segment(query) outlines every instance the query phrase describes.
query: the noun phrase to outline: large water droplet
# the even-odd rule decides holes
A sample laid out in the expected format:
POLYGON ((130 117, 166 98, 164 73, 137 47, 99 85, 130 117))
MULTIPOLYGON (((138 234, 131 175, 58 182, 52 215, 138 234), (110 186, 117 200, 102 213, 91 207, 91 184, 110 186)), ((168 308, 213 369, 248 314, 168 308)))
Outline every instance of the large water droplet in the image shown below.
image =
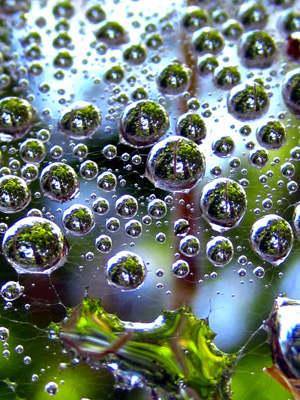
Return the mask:
POLYGON ((29 204, 31 197, 30 192, 26 183, 24 179, 13 175, 5 175, 0 178, 0 211, 6 214, 11 214, 22 210, 29 204))
POLYGON ((6 259, 18 273, 44 273, 49 274, 54 270, 62 266, 66 259, 69 250, 69 246, 61 230, 55 223, 40 217, 26 217, 14 223, 5 233, 2 244, 2 250, 6 259))
POLYGON ((259 257, 265 261, 269 262, 274 266, 278 266, 283 263, 288 256, 293 246, 293 232, 291 227, 287 221, 278 215, 273 214, 269 214, 256 221, 253 225, 250 232, 250 243, 253 250, 259 257))
POLYGON ((230 240, 222 236, 217 236, 212 239, 207 243, 206 248, 206 255, 209 260, 213 265, 218 267, 222 267, 228 264, 232 260, 234 253, 234 249, 232 244, 230 240))
POLYGON ((203 214, 203 216, 210 224, 214 230, 221 232, 234 228, 240 223, 246 211, 247 203, 247 199, 246 194, 242 186, 230 179, 226 178, 219 178, 205 185, 202 191, 200 201, 200 208, 203 214))
POLYGON ((94 217, 90 209, 86 206, 79 204, 74 204, 65 210, 63 214, 62 221, 65 228, 68 231, 72 234, 78 236, 84 235, 90 232, 94 228, 95 224, 94 217))
POLYGON ((169 127, 169 117, 165 109, 159 104, 149 100, 141 100, 128 106, 124 111, 120 119, 120 134, 122 139, 128 144, 135 147, 145 147, 150 146, 161 138, 167 131, 169 127))
POLYGON ((107 263, 106 272, 108 283, 120 289, 128 291, 136 289, 142 285, 146 277, 146 267, 141 257, 136 254, 132 252, 126 251, 121 251, 114 256, 109 259, 107 263))
POLYGON ((69 201, 75 198, 79 195, 79 181, 77 175, 72 167, 66 164, 60 163, 52 163, 43 169, 40 176, 40 185, 43 192, 46 196, 52 200, 63 203, 64 202, 69 201))
POLYGON ((149 180, 153 182, 154 185, 162 189, 172 191, 188 191, 196 185, 203 177, 205 170, 205 159, 203 154, 195 143, 189 139, 176 137, 169 137, 154 145, 148 156, 146 167, 146 174, 149 180))

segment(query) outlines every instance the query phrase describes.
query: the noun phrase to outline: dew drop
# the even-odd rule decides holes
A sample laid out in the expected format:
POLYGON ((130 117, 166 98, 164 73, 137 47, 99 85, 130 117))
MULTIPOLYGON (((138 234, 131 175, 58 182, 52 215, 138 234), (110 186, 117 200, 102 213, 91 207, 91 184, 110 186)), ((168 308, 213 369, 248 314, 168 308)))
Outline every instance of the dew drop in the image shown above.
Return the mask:
POLYGON ((142 285, 145 280, 147 272, 144 262, 140 256, 134 253, 127 251, 121 251, 114 256, 109 259, 107 263, 106 272, 108 283, 122 290, 128 291, 137 289, 142 285))

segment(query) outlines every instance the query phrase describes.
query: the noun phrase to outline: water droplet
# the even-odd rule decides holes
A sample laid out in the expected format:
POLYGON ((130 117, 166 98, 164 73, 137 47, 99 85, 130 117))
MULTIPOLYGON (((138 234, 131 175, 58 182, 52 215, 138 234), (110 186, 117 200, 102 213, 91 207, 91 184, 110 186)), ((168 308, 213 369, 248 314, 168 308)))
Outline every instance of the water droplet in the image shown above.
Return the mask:
POLYGON ((105 198, 99 197, 95 199, 92 204, 92 208, 94 212, 100 215, 105 215, 110 209, 109 203, 105 198))
POLYGON ((107 253, 111 251, 112 247, 112 239, 108 236, 104 234, 99 236, 95 239, 95 243, 97 250, 101 252, 102 253, 107 253))
POLYGON ((300 113, 300 68, 294 69, 286 74, 282 82, 282 96, 285 103, 288 109, 294 114, 299 115, 300 113))
POLYGON ((188 221, 184 219, 177 219, 174 223, 174 234, 177 236, 186 236, 187 234, 190 230, 190 226, 188 221))
POLYGON ((40 185, 44 195, 52 200, 63 203, 64 202, 69 201, 75 198, 79 195, 79 183, 77 175, 72 167, 66 164, 60 163, 52 163, 45 167, 42 171, 40 177, 40 185))
POLYGON ((255 167, 256 168, 262 168, 266 166, 269 160, 268 151, 264 149, 256 149, 252 151, 251 151, 249 155, 249 159, 251 166, 255 167))
POLYGON ((134 217, 137 214, 138 210, 138 205, 137 201, 133 196, 129 195, 122 195, 116 202, 115 207, 117 215, 125 219, 129 219, 134 217))
POLYGON ((25 180, 19 177, 11 175, 5 175, 0 178, 0 211, 6 214, 10 214, 15 213, 24 209, 29 203, 31 199, 31 195, 25 180))
POLYGON ((206 255, 208 259, 213 265, 218 267, 222 267, 228 264, 232 260, 234 253, 233 245, 230 240, 222 236, 217 236, 212 239, 207 243, 206 248, 206 255))
POLYGON ((114 256, 109 259, 107 263, 106 272, 108 283, 120 289, 128 291, 133 290, 138 288, 142 285, 145 280, 147 272, 144 262, 140 256, 134 253, 127 251, 121 251, 114 256))
POLYGON ((216 156, 221 157, 229 157, 234 150, 235 146, 235 144, 233 140, 230 136, 224 136, 214 142, 212 148, 216 156))
POLYGON ((157 78, 157 84, 158 88, 163 94, 175 96, 180 94, 185 91, 188 87, 190 83, 189 75, 189 71, 183 66, 178 62, 174 62, 169 64, 161 69, 158 73, 157 78))
POLYGON ((281 122, 276 120, 272 120, 258 129, 256 133, 257 139, 260 145, 269 150, 275 150, 281 148, 285 142, 287 136, 286 131, 284 126, 281 122))
POLYGON ((6 97, 0 100, 0 129, 1 133, 0 137, 5 141, 13 139, 17 139, 25 134, 31 126, 33 122, 35 113, 33 108, 28 101, 17 97, 6 97))
POLYGON ((226 178, 219 178, 205 185, 202 191, 200 201, 200 206, 203 216, 210 224, 214 230, 221 232, 234 228, 240 223, 246 211, 247 203, 247 199, 246 194, 242 186, 230 179, 226 178))
POLYGON ((66 209, 63 214, 62 219, 63 224, 68 233, 78 236, 84 235, 90 232, 94 228, 95 224, 94 217, 90 209, 86 206, 79 204, 74 204, 66 209))
POLYGON ((196 7, 189 7, 186 12, 182 19, 182 24, 185 29, 189 32, 193 32, 207 25, 208 23, 208 15, 206 11, 204 9, 196 7))
POLYGON ((221 67, 217 67, 214 71, 214 83, 216 86, 226 90, 226 89, 230 89, 241 81, 241 75, 239 69, 235 66, 219 66, 221 67))
POLYGON ((277 50, 276 46, 275 41, 268 33, 260 31, 252 31, 244 35, 243 35, 239 50, 240 55, 243 64, 248 68, 267 68, 271 67, 277 56, 277 50))
POLYGON ((107 218, 106 224, 106 228, 111 232, 117 232, 120 228, 120 223, 119 219, 115 218, 116 217, 112 217, 108 219, 107 218))
POLYGON ((37 139, 27 139, 21 143, 19 151, 20 155, 20 156, 24 162, 33 163, 40 163, 44 159, 46 155, 46 151, 45 146, 43 142, 37 139))
POLYGON ((129 236, 133 238, 135 238, 139 237, 142 233, 142 224, 137 220, 133 220, 135 219, 128 221, 125 225, 125 233, 129 236))
POLYGON ((60 267, 64 263, 69 250, 69 246, 62 232, 58 226, 52 222, 43 218, 37 217, 26 217, 14 223, 6 232, 3 238, 2 247, 3 252, 6 259, 18 273, 44 273, 49 274, 54 270, 60 267))
POLYGON ((128 40, 128 35, 124 27, 117 22, 108 21, 108 22, 102 24, 99 29, 95 32, 95 35, 98 41, 102 41, 109 45, 118 45, 126 43, 128 40))
POLYGON ((89 160, 87 160, 80 164, 80 173, 81 177, 87 180, 91 180, 95 179, 98 174, 99 170, 98 171, 98 166, 95 161, 89 160))
POLYGON ((267 111, 269 107, 269 98, 267 93, 263 87, 255 82, 251 83, 249 82, 240 84, 231 89, 230 94, 228 98, 228 111, 236 118, 241 121, 254 120, 264 115, 267 111))
POLYGON ((214 54, 218 53, 223 49, 224 45, 224 39, 222 35, 218 30, 208 27, 204 27, 194 33, 193 38, 193 42, 194 48, 199 54, 210 53, 214 54))
POLYGON ((259 266, 257 267, 253 270, 253 274, 257 277, 259 278, 263 278, 265 275, 265 271, 263 267, 259 266))
POLYGON ((117 184, 117 179, 115 175, 111 172, 107 171, 105 171, 98 176, 97 180, 97 184, 99 188, 107 192, 113 191, 116 188, 117 184))
POLYGON ((17 299, 22 295, 23 291, 23 287, 21 287, 19 283, 14 281, 9 281, 7 282, 1 286, 0 293, 4 300, 7 301, 13 301, 17 299))
POLYGON ((165 109, 159 104, 149 100, 141 100, 126 107, 120 118, 120 134, 122 139, 129 145, 136 147, 147 147, 158 141, 167 131, 169 127, 169 116, 165 109))
POLYGON ((265 261, 269 262, 274 266, 278 266, 283 263, 288 256, 293 246, 293 232, 291 227, 288 222, 278 215, 273 214, 269 214, 257 220, 253 225, 250 232, 250 243, 253 250, 259 257, 265 261))
POLYGON ((184 260, 178 260, 172 264, 172 266, 171 270, 175 277, 180 278, 184 278, 189 274, 190 270, 189 264, 184 260))
POLYGON ((193 257, 197 255, 200 251, 200 243, 197 237, 196 237, 192 235, 188 235, 181 239, 179 246, 179 249, 182 254, 188 257, 193 257))
POLYGON ((188 112, 180 116, 177 122, 176 127, 176 131, 177 135, 187 138, 194 141, 195 143, 200 144, 206 136, 206 127, 204 122, 202 118, 197 114, 192 112, 188 112))
POLYGON ((0 327, 0 341, 4 342, 8 340, 7 339, 9 338, 9 331, 8 329, 4 327, 0 327))
POLYGON ((152 217, 156 219, 160 219, 166 216, 167 212, 167 207, 164 201, 160 199, 155 199, 151 201, 148 204, 147 209, 148 207, 148 212, 150 215, 152 217))
POLYGON ((102 151, 104 156, 109 160, 111 160, 115 158, 117 154, 117 150, 116 146, 112 145, 113 144, 109 144, 105 146, 102 151))
POLYGON ((72 139, 84 139, 93 135, 98 129, 101 124, 102 120, 100 110, 94 105, 90 103, 84 101, 81 101, 74 103, 65 109, 64 109, 59 118, 58 125, 58 129, 62 132, 68 137, 72 139))
POLYGON ((48 382, 45 386, 44 388, 46 393, 47 393, 51 396, 52 396, 58 393, 58 385, 54 382, 48 382))
POLYGON ((156 186, 164 190, 175 191, 188 191, 196 185, 203 177, 205 170, 205 159, 203 154, 195 143, 188 139, 181 137, 169 137, 154 145, 148 156, 146 167, 146 174, 149 180, 156 186))

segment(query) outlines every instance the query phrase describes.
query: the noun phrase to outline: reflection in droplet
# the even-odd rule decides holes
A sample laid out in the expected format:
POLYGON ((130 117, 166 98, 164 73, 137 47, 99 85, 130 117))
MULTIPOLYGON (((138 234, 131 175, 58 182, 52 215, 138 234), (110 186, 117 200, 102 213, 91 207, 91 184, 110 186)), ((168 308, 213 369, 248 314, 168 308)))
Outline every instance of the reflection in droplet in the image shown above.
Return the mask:
POLYGON ((273 214, 269 214, 257 220, 253 225, 250 232, 250 243, 253 250, 259 257, 265 261, 269 262, 274 266, 278 266, 284 262, 288 256, 293 246, 293 232, 291 227, 287 221, 278 215, 273 214))

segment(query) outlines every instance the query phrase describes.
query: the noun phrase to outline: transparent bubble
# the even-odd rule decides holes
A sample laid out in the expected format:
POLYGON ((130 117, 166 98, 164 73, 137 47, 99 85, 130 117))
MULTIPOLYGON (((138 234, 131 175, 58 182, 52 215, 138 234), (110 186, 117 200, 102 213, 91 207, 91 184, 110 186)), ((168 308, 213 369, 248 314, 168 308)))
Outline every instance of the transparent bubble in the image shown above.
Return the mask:
POLYGON ((256 133, 257 139, 260 145, 269 150, 275 150, 281 148, 284 144, 286 140, 287 136, 285 128, 283 124, 279 121, 275 120, 271 120, 266 124, 262 126, 258 129, 256 133))
POLYGON ((171 270, 175 277, 180 278, 184 278, 189 274, 190 270, 189 264, 184 260, 178 260, 172 264, 171 270))
POLYGON ((134 217, 137 214, 138 210, 138 205, 137 201, 133 196, 129 195, 122 195, 116 202, 115 207, 117 215, 125 219, 129 219, 134 217))
POLYGON ((234 253, 234 249, 232 244, 230 240, 222 236, 217 236, 212 239, 207 243, 206 248, 206 256, 213 265, 218 267, 222 267, 228 264, 232 260, 234 253))
POLYGON ((9 338, 9 330, 5 327, 0 327, 0 341, 4 342, 8 340, 7 339, 9 338))
POLYGON ((184 219, 180 218, 181 219, 177 219, 174 223, 174 234, 177 236, 186 236, 190 230, 190 226, 188 221, 184 219))
POLYGON ((189 7, 184 15, 182 19, 182 24, 185 29, 189 32, 193 32, 196 31, 204 26, 208 25, 208 20, 209 18, 207 13, 204 9, 196 7, 189 7))
POLYGON ((112 247, 112 239, 108 236, 104 234, 102 234, 95 239, 95 243, 97 250, 101 252, 102 253, 107 253, 111 251, 112 247))
POLYGON ((99 171, 97 163, 91 160, 87 160, 80 164, 80 173, 81 177, 87 180, 91 180, 95 179, 98 174, 99 171))
POLYGON ((101 124, 102 119, 100 111, 96 106, 90 103, 84 101, 80 101, 70 105, 70 106, 63 110, 59 118, 58 125, 58 129, 62 132, 68 137, 72 139, 83 139, 92 136, 98 129, 101 124))
POLYGON ((280 170, 281 173, 284 177, 289 178, 293 177, 295 173, 295 168, 293 164, 289 162, 285 162, 287 163, 282 164, 280 170))
POLYGON ((230 89, 241 81, 241 75, 239 70, 238 67, 234 66, 218 66, 214 71, 213 81, 216 86, 226 90, 230 89))
POLYGON ((293 232, 291 227, 287 221, 278 215, 273 214, 269 214, 257 220, 253 225, 250 232, 250 243, 253 250, 261 259, 270 263, 274 266, 278 266, 284 262, 288 256, 293 246, 293 232))
POLYGON ((176 134, 182 136, 194 141, 195 143, 200 144, 206 136, 206 127, 204 122, 200 115, 192 112, 188 112, 180 116, 176 124, 176 134))
POLYGON ((120 223, 119 219, 115 218, 116 217, 112 217, 108 219, 107 218, 106 224, 106 228, 111 232, 117 232, 120 228, 120 223))
POLYGON ((228 111, 236 118, 241 121, 255 120, 261 117, 268 111, 269 105, 269 99, 268 95, 263 86, 255 82, 246 82, 238 85, 231 89, 230 94, 228 98, 228 111))
POLYGON ((173 62, 162 68, 158 73, 156 81, 158 88, 163 94, 170 95, 178 95, 185 91, 188 87, 190 83, 189 73, 188 69, 177 62, 173 62))
POLYGON ((242 268, 241 267, 238 271, 239 276, 243 277, 246 276, 247 273, 246 269, 242 268))
POLYGON ((66 230, 70 233, 74 235, 79 236, 87 234, 94 228, 95 224, 94 217, 90 209, 86 206, 79 204, 74 204, 66 209, 63 214, 62 219, 63 224, 66 230))
POLYGON ((143 284, 146 278, 147 270, 144 262, 140 256, 134 253, 127 251, 121 251, 114 256, 109 259, 107 263, 106 272, 108 283, 120 289, 128 291, 137 289, 143 284))
POLYGON ((1 286, 0 293, 4 300, 7 301, 13 301, 19 298, 23 293, 23 287, 21 287, 19 283, 14 281, 9 281, 7 282, 1 286))
POLYGON ((179 246, 179 249, 182 254, 188 257, 193 257, 197 255, 200 251, 200 243, 197 237, 196 237, 192 235, 188 235, 181 239, 179 246))
POLYGON ((289 110, 294 114, 299 115, 300 113, 300 68, 292 70, 286 74, 282 82, 281 89, 282 87, 282 96, 285 103, 289 110))
POLYGON ((33 108, 28 101, 17 97, 5 97, 0 100, 0 130, 1 134, 0 137, 4 140, 18 139, 24 135, 28 130, 31 126, 33 122, 35 113, 33 108))
POLYGON ((106 198, 99 197, 95 199, 92 204, 92 208, 94 212, 100 215, 104 215, 110 210, 110 206, 108 200, 104 199, 106 198))
POLYGON ((50 154, 53 159, 57 159, 61 158, 63 154, 63 150, 61 146, 57 145, 53 145, 50 149, 50 154))
POLYGON ((235 144, 233 140, 230 136, 224 136, 214 142, 212 147, 215 154, 216 155, 219 157, 229 157, 234 150, 235 146, 235 144))
POLYGON ((37 139, 28 139, 21 143, 19 150, 20 156, 24 162, 33 163, 37 163, 42 162, 46 155, 46 151, 45 146, 43 142, 37 139))
POLYGON ((243 35, 241 43, 239 48, 239 52, 242 62, 246 67, 251 68, 267 68, 271 67, 277 56, 277 50, 275 40, 268 33, 256 30, 257 31, 251 31, 243 35))
POLYGON ((5 175, 0 178, 0 211, 6 214, 12 214, 19 211, 23 210, 29 203, 31 199, 31 195, 25 180, 19 177, 12 175, 5 175))
POLYGON ((73 147, 73 155, 75 158, 82 159, 86 158, 88 154, 88 148, 85 144, 81 143, 77 144, 73 147))
POLYGON ((166 234, 162 232, 158 232, 155 236, 155 240, 159 243, 164 243, 166 240, 166 234))
POLYGON ((137 238, 137 237, 141 236, 142 232, 142 224, 137 220, 133 220, 135 219, 128 221, 125 225, 125 233, 129 236, 133 238, 137 238))
POLYGON ((109 144, 105 146, 104 147, 102 151, 105 158, 106 158, 110 160, 115 158, 117 154, 117 150, 116 146, 112 145, 113 144, 109 144))
POLYGON ((169 117, 167 111, 159 104, 149 100, 141 100, 126 107, 120 118, 120 134, 122 139, 129 145, 136 147, 147 147, 158 141, 167 131, 169 127, 169 117))
POLYGON ((21 175, 24 180, 28 181, 32 181, 36 180, 39 176, 39 170, 37 165, 33 164, 25 164, 21 169, 21 175))
POLYGON ((99 188, 107 192, 113 191, 116 188, 117 184, 117 179, 115 175, 111 172, 107 171, 105 171, 98 176, 97 180, 97 184, 99 188))
POLYGON ((54 382, 48 382, 44 387, 46 393, 47 393, 51 396, 52 396, 58 393, 58 385, 54 382))
POLYGON ((193 45, 196 52, 200 54, 210 53, 215 54, 219 53, 223 49, 225 42, 223 37, 221 33, 217 30, 210 27, 204 27, 194 33, 193 38, 193 45))
POLYGON ((205 159, 203 154, 195 143, 188 139, 181 137, 168 137, 154 145, 149 154, 146 165, 146 174, 148 178, 156 187, 170 191, 188 191, 196 185, 203 177, 205 170, 205 159))
POLYGON ((155 199, 151 201, 148 204, 147 209, 148 207, 148 212, 150 215, 152 217, 156 219, 160 219, 166 216, 167 212, 167 208, 166 204, 163 200, 159 199, 155 199))
POLYGON ((251 166, 255 167, 256 168, 262 168, 266 166, 269 160, 268 151, 264 149, 254 149, 256 150, 252 150, 249 155, 249 159, 251 166))
POLYGON ((259 266, 257 267, 253 270, 253 274, 258 278, 263 278, 265 275, 265 271, 263 267, 259 266))
POLYGON ((79 195, 79 181, 77 175, 72 167, 66 164, 60 163, 52 163, 45 167, 42 171, 40 177, 40 185, 44 195, 53 200, 62 203, 69 201, 75 198, 79 195))
POLYGON ((152 219, 149 215, 145 215, 142 219, 143 224, 144 224, 148 226, 150 226, 152 223, 152 219))
POLYGON ((242 186, 231 179, 225 178, 219 178, 205 185, 202 191, 200 199, 200 206, 203 216, 210 224, 213 229, 219 232, 222 232, 235 227, 238 225, 244 216, 247 206, 247 199, 246 194, 242 186))
POLYGON ((69 246, 62 232, 58 226, 52 222, 43 218, 37 217, 25 217, 12 225, 5 233, 2 244, 3 253, 6 259, 18 273, 44 273, 49 274, 54 270, 63 265, 68 254, 69 246))

